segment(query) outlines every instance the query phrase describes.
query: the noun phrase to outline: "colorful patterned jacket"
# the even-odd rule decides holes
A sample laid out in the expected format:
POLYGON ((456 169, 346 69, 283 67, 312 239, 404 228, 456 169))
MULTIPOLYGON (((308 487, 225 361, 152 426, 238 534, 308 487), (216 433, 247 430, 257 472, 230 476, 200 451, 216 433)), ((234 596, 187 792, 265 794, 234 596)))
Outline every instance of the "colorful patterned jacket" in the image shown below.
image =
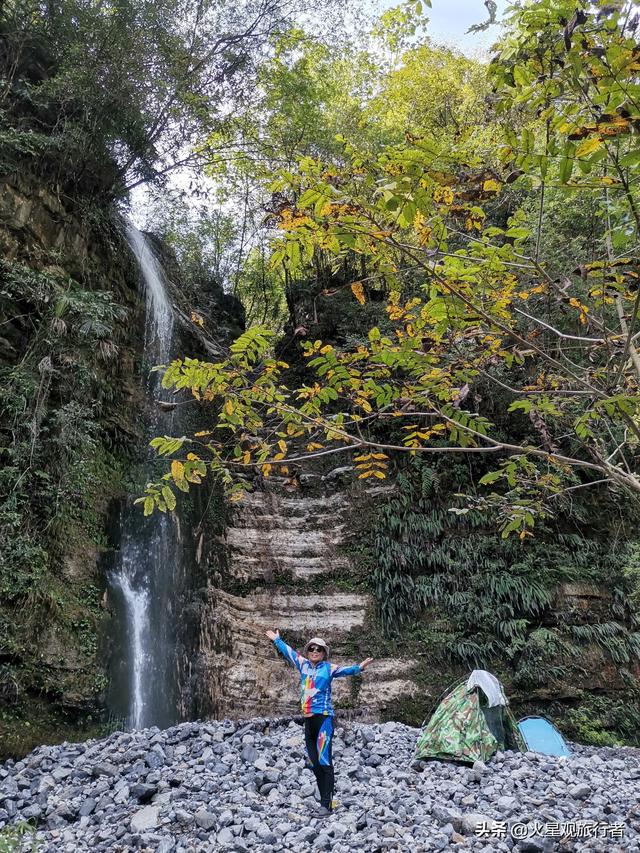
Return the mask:
POLYGON ((274 641, 274 645, 281 652, 288 662, 297 668, 300 674, 301 707, 303 715, 307 717, 317 714, 328 716, 333 716, 334 712, 331 699, 331 686, 334 678, 356 675, 362 671, 359 665, 343 666, 335 666, 324 660, 316 666, 285 643, 279 636, 274 641))

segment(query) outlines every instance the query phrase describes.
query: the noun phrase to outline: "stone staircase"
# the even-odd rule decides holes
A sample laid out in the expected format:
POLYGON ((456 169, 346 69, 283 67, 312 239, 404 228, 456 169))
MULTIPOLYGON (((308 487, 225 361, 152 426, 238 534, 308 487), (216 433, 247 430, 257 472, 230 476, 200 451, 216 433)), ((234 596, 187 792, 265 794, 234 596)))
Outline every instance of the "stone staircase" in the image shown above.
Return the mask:
MULTIPOLYGON (((345 551, 353 516, 368 501, 380 499, 393 488, 387 485, 369 487, 338 475, 346 469, 338 469, 338 474, 310 475, 295 493, 286 491, 277 483, 247 496, 236 508, 222 540, 227 549, 229 577, 234 581, 256 586, 246 595, 235 595, 211 586, 201 619, 199 670, 200 702, 204 712, 219 717, 269 716, 299 713, 297 672, 285 663, 265 635, 267 629, 277 629, 302 645, 304 639, 317 634, 327 639, 332 649, 331 660, 336 663, 355 663, 368 655, 368 632, 376 629, 373 597, 367 593, 341 591, 339 581, 353 576, 355 569, 345 551), (326 587, 317 591, 321 580, 326 587)), ((360 680, 342 679, 334 684, 334 704, 347 710, 357 709, 365 718, 378 719, 390 702, 414 695, 417 688, 410 675, 417 662, 390 657, 376 661, 360 680)))
POLYGON ((349 507, 345 493, 337 492, 326 497, 298 497, 282 495, 274 492, 260 491, 246 496, 223 540, 229 551, 231 576, 243 582, 250 579, 272 581, 276 576, 287 575, 297 580, 305 580, 320 574, 333 574, 349 568, 349 562, 339 551, 344 540, 347 511, 349 507))

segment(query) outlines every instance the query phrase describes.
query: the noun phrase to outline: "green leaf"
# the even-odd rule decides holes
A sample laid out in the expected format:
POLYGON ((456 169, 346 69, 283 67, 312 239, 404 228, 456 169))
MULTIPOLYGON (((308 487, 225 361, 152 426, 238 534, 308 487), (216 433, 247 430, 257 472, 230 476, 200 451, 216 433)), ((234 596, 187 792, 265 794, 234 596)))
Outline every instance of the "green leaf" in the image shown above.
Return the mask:
POLYGON ((509 406, 508 411, 511 412, 521 410, 526 413, 530 412, 533 407, 533 402, 530 400, 519 400, 514 402, 509 406))
POLYGON ((640 146, 633 149, 619 159, 622 166, 633 166, 640 162, 640 146))
POLYGON ((479 482, 483 485, 487 485, 491 484, 495 482, 503 476, 503 472, 500 470, 490 472, 485 475, 481 478, 479 482))
POLYGON ((164 486, 162 489, 162 494, 164 498, 167 508, 171 511, 175 510, 176 504, 176 500, 175 496, 173 492, 169 486, 164 486))
POLYGON ((575 151, 576 149, 574 143, 568 141, 565 146, 564 155, 560 165, 559 176, 560 182, 565 184, 570 180, 573 169, 575 151))
POLYGON ((523 227, 515 227, 509 228, 506 232, 506 237, 511 237, 517 239, 524 239, 530 237, 530 229, 523 227))

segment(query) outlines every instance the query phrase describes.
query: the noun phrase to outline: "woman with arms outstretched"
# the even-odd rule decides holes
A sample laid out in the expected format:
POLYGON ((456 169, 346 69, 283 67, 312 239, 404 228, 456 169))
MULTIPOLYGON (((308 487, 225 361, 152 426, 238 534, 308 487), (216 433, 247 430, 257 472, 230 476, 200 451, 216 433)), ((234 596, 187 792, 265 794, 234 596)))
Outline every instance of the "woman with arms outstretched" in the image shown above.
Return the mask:
POLYGON ((302 713, 305 719, 305 743, 314 774, 317 781, 321 803, 319 815, 326 816, 331 813, 334 784, 334 772, 332 760, 333 720, 334 712, 331 697, 331 686, 334 678, 360 674, 374 660, 368 657, 358 665, 346 666, 338 666, 328 663, 329 647, 323 639, 314 636, 305 646, 306 658, 286 644, 279 636, 279 632, 267 631, 266 636, 272 641, 288 662, 297 668, 300 674, 301 703, 302 713))

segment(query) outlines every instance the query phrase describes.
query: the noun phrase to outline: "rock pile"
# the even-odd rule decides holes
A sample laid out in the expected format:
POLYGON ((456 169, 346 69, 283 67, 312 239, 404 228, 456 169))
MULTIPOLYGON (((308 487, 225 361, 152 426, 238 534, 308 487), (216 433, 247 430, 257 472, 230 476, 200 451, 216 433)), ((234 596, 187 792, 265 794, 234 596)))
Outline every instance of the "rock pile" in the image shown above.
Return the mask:
POLYGON ((498 753, 490 763, 465 767, 439 762, 411 764, 418 730, 394 722, 377 725, 339 724, 333 748, 337 771, 336 812, 326 819, 317 818, 316 782, 306 768, 302 728, 296 721, 256 719, 242 723, 229 721, 184 723, 164 731, 116 732, 106 739, 36 749, 23 760, 0 765, 0 841, 13 825, 29 820, 36 824, 40 851, 63 853, 90 851, 177 853, 224 851, 267 853, 331 850, 335 853, 396 851, 416 853, 447 850, 502 851, 541 853, 548 851, 640 851, 640 750, 576 747, 571 758, 552 758, 536 754, 498 753))

